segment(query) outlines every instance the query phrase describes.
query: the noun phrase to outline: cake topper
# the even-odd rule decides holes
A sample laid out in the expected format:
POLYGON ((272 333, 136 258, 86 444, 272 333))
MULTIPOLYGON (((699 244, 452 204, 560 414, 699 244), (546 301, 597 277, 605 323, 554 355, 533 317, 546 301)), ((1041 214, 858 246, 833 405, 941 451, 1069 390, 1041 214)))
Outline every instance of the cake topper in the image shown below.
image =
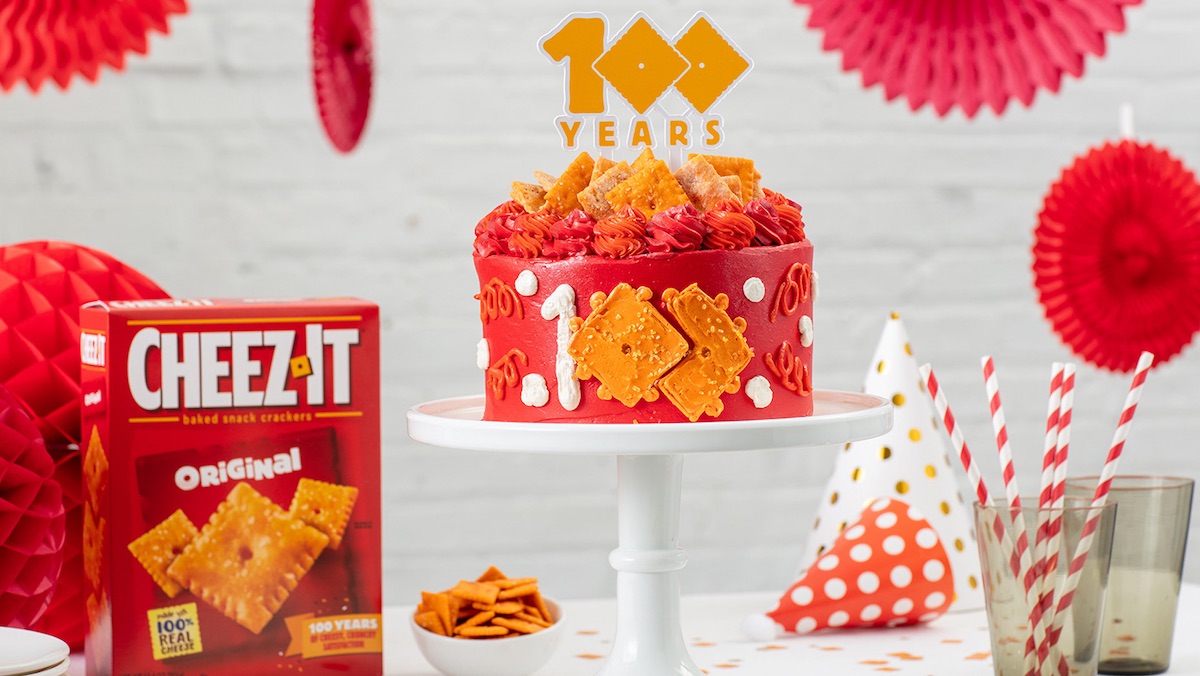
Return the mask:
POLYGON ((616 149, 668 148, 676 166, 680 165, 685 148, 710 150, 719 146, 724 138, 721 117, 710 111, 751 69, 754 64, 703 11, 698 13, 671 38, 644 13, 638 12, 609 40, 608 18, 602 13, 572 13, 539 40, 539 49, 552 61, 564 66, 564 113, 553 121, 565 149, 575 150, 589 137, 600 154, 609 155, 616 149), (634 113, 624 119, 612 114, 608 89, 634 113))

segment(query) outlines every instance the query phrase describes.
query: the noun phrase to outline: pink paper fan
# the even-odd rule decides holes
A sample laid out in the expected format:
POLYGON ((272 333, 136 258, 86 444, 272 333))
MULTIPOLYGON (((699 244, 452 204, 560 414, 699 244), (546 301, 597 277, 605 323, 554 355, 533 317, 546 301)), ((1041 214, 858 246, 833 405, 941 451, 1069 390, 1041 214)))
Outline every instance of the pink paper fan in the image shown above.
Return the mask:
POLYGON ((1194 174, 1165 150, 1127 140, 1092 149, 1064 171, 1045 199, 1033 245, 1035 282, 1044 313, 1060 337, 1077 355, 1102 368, 1127 372, 1134 369, 1142 350, 1154 352, 1157 364, 1166 362, 1189 344, 1200 325, 1200 187, 1194 174))
POLYGON ((335 148, 347 154, 357 145, 365 126, 369 111, 372 83, 372 32, 369 0, 315 0, 313 8, 312 42, 313 52, 313 80, 318 109, 325 132, 335 148))
POLYGON ((1058 92, 1063 73, 1081 77, 1086 55, 1103 56, 1106 34, 1125 30, 1124 9, 1142 0, 875 0, 793 0, 812 9, 807 26, 824 31, 823 49, 842 52, 843 70, 860 70, 864 88, 882 84, 887 101, 903 95, 914 111, 930 103, 941 117, 957 106, 971 119, 985 102, 999 116, 1013 97, 1029 107, 1038 88, 1058 92))
POLYGON ((62 89, 68 89, 73 76, 80 75, 89 81, 95 81, 103 65, 123 71, 126 53, 147 54, 149 33, 155 31, 165 34, 169 32, 168 19, 171 15, 187 13, 187 0, 10 0, 0 7, 0 89, 7 91, 22 81, 35 93, 51 78, 62 89))
POLYGON ((65 543, 65 515, 61 489, 54 477, 55 465, 39 432, 13 396, 0 386, 0 626, 32 627, 48 608, 63 564, 65 543))

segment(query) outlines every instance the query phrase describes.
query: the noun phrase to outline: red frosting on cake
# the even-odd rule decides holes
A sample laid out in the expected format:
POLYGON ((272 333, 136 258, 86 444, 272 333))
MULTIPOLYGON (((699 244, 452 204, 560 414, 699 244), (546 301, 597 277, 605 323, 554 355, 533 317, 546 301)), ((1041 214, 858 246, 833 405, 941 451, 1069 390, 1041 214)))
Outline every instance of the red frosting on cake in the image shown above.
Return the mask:
POLYGON ((789 283, 789 272, 799 265, 811 267, 813 248, 808 240, 780 246, 682 252, 649 253, 618 259, 584 255, 561 260, 542 258, 528 260, 509 256, 475 256, 476 269, 482 284, 494 279, 520 289, 516 278, 527 270, 538 280, 535 293, 517 296, 523 311, 491 320, 482 326, 489 366, 516 350, 527 357, 527 363, 515 363, 519 381, 532 374, 542 376, 551 395, 543 406, 526 405, 522 400, 520 382, 502 398, 486 393, 485 419, 532 422, 650 423, 655 422, 687 422, 687 417, 664 396, 628 407, 616 400, 600 398, 598 377, 580 381, 580 404, 572 410, 563 407, 559 397, 556 371, 559 319, 544 319, 542 308, 562 284, 574 290, 577 321, 584 321, 594 312, 589 301, 596 292, 610 294, 619 283, 650 289, 649 303, 681 332, 662 300, 667 289, 683 290, 693 283, 714 299, 723 292, 728 298, 727 316, 747 322, 742 335, 754 353, 748 365, 740 372, 738 390, 720 397, 724 409, 718 418, 703 414, 698 421, 757 419, 806 416, 812 413, 812 346, 802 347, 799 326, 801 316, 813 316, 811 291, 798 301, 791 314, 776 310, 774 322, 769 317, 779 288, 789 283), (747 391, 747 383, 760 375, 770 386, 770 402, 760 409, 747 391), (754 278, 761 282, 761 298, 752 290, 754 278), (785 377, 780 356, 791 357, 785 377))
POLYGON ((703 215, 703 220, 708 230, 704 240, 704 247, 710 249, 738 249, 746 247, 752 243, 756 230, 755 222, 743 213, 739 204, 733 201, 721 201, 703 215))
POLYGON ((542 254, 543 243, 551 237, 551 228, 559 219, 557 214, 544 210, 534 213, 523 213, 518 215, 512 223, 512 232, 508 241, 508 249, 511 254, 525 258, 535 258, 542 254))
POLYGON ((612 215, 601 219, 595 226, 594 248, 600 256, 619 259, 637 255, 647 251, 646 236, 646 219, 640 210, 631 206, 625 206, 612 215))
POLYGON ((653 216, 647 226, 649 250, 653 252, 667 252, 671 251, 682 252, 697 250, 701 248, 707 229, 697 210, 690 203, 670 208, 653 216))
POLYGON ((595 252, 591 244, 594 236, 596 223, 593 219, 580 209, 573 209, 571 213, 556 222, 550 229, 551 240, 543 246, 542 255, 548 258, 559 259, 594 254, 595 252))

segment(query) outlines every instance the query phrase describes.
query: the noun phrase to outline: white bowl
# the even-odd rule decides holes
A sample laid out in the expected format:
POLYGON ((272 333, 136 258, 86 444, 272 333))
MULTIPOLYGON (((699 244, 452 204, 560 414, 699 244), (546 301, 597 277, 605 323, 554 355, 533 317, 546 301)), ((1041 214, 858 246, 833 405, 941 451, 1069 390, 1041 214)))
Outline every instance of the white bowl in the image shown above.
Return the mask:
POLYGON ((410 615, 409 622, 419 649, 428 662, 446 676, 530 676, 549 661, 561 641, 563 618, 561 607, 555 601, 542 597, 555 620, 551 626, 533 634, 483 640, 451 638, 439 635, 420 627, 410 615))

